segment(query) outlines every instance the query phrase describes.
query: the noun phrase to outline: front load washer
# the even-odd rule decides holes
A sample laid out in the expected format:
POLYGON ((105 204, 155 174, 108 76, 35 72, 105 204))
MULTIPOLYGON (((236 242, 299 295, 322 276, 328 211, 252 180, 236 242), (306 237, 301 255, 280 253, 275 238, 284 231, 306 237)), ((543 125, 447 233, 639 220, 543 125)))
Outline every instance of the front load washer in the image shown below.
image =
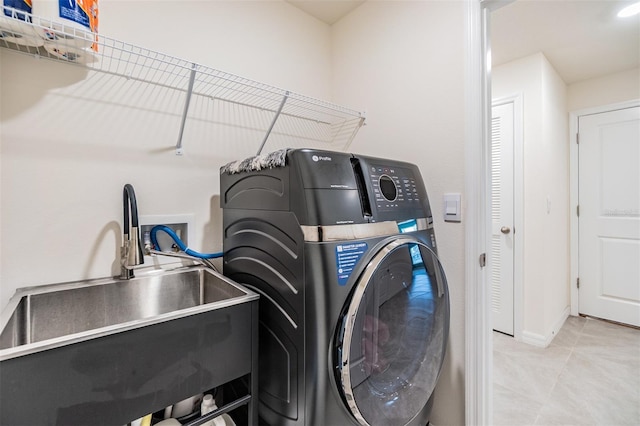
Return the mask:
POLYGON ((449 304, 446 277, 438 259, 431 210, 419 169, 412 164, 339 152, 297 149, 280 152, 282 161, 263 161, 258 157, 221 169, 221 206, 223 210, 224 246, 224 274, 260 293, 259 373, 259 414, 261 423, 275 425, 424 425, 428 423, 433 400, 432 396, 444 359, 449 327, 449 304))

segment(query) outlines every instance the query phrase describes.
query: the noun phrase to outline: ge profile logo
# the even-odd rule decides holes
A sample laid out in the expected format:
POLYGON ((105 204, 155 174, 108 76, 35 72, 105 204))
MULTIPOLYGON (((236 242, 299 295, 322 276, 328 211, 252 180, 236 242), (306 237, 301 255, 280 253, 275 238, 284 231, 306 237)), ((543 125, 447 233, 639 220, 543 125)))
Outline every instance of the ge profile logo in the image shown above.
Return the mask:
POLYGON ((322 156, 314 155, 313 154, 312 159, 314 162, 323 161, 332 161, 331 157, 326 156, 322 156))
POLYGON ((319 157, 317 155, 313 155, 312 158, 313 161, 315 162, 319 161, 319 157))

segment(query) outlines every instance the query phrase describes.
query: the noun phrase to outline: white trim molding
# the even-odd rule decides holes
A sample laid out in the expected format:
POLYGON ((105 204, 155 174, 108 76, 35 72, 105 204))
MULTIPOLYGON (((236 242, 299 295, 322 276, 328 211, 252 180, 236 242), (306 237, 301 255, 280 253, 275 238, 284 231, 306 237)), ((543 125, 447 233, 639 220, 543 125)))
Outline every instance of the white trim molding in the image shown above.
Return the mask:
POLYGON ((490 171, 490 128, 491 96, 490 77, 491 55, 489 36, 490 12, 515 0, 470 0, 466 2, 466 37, 465 86, 466 108, 465 119, 465 187, 468 211, 465 230, 465 422, 469 425, 491 425, 493 415, 492 344, 490 291, 486 278, 488 266, 480 266, 479 260, 482 255, 486 256, 490 235, 490 207, 487 184, 490 171))
POLYGON ((564 324, 566 320, 569 316, 570 310, 568 306, 567 306, 562 313, 546 336, 539 334, 527 331, 522 331, 522 342, 535 346, 544 348, 550 345, 552 341, 557 335, 564 324))
POLYGON ((487 24, 488 14, 487 2, 473 0, 466 2, 466 41, 465 94, 466 98, 465 155, 465 189, 467 206, 465 234, 465 422, 469 425, 488 425, 492 423, 492 336, 490 328, 490 304, 488 300, 489 294, 486 281, 486 267, 481 266, 479 260, 482 255, 486 256, 489 224, 487 188, 486 182, 489 154, 488 147, 489 135, 490 97, 488 67, 490 63, 488 52, 487 24))

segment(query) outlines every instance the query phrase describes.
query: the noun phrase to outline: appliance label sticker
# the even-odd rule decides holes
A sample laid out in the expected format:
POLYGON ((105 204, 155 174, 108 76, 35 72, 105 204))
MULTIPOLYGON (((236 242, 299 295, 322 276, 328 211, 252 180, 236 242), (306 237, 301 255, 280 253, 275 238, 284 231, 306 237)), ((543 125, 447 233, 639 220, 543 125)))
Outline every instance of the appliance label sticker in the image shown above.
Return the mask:
POLYGON ((368 247, 367 243, 362 242, 360 243, 354 243, 337 245, 335 250, 337 270, 338 284, 341 286, 345 286, 355 266, 364 254, 368 247))

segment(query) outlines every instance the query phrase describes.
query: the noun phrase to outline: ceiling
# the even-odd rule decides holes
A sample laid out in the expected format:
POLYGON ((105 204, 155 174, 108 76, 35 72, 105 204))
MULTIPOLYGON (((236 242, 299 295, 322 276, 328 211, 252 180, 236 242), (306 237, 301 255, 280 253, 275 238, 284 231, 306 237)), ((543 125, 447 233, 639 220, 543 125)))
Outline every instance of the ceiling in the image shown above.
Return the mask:
MULTIPOLYGON (((624 19, 616 17, 617 12, 624 6, 638 0, 518 0, 491 13, 491 22, 492 61, 495 66, 542 51, 566 83, 571 84, 579 81, 633 68, 640 67, 640 15, 624 19)), ((285 0, 331 26, 367 0, 285 0)))
POLYGON ((640 66, 640 15, 628 18, 619 18, 615 15, 621 8, 636 1, 602 0, 549 0, 545 1, 519 0, 492 12, 490 33, 492 50, 492 65, 495 66, 542 51, 563 79, 568 84, 620 71, 631 69, 640 66))
POLYGON ((287 2, 322 21, 330 25, 336 22, 366 1, 367 0, 284 0, 287 2))

